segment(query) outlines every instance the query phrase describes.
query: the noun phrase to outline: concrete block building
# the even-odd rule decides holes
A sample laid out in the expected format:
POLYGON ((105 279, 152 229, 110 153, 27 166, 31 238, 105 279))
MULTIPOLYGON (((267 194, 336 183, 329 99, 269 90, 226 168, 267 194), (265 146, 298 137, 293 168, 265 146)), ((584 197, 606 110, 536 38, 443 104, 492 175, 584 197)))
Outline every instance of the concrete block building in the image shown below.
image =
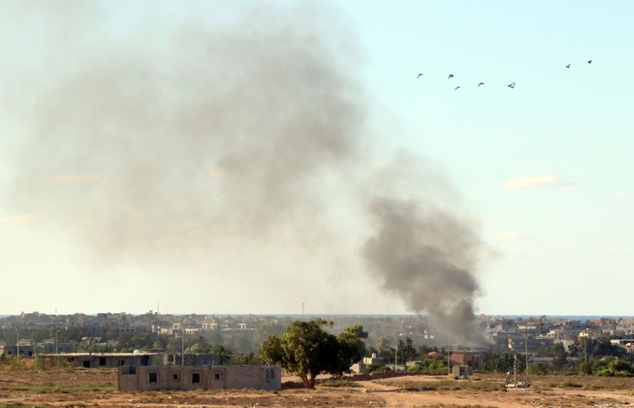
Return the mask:
POLYGON ((40 356, 47 365, 52 365, 57 361, 61 361, 74 366, 88 368, 111 368, 130 365, 137 366, 147 366, 159 361, 163 361, 163 355, 159 353, 61 353, 59 354, 44 354, 40 356))
POLYGON ((178 390, 188 390, 242 389, 281 390, 281 367, 277 366, 125 366, 119 368, 118 379, 118 390, 123 391, 178 390))
POLYGON ((34 350, 33 346, 29 344, 30 345, 18 345, 20 346, 12 345, 0 345, 0 357, 5 356, 12 357, 16 356, 27 357, 32 357, 34 354, 34 350))

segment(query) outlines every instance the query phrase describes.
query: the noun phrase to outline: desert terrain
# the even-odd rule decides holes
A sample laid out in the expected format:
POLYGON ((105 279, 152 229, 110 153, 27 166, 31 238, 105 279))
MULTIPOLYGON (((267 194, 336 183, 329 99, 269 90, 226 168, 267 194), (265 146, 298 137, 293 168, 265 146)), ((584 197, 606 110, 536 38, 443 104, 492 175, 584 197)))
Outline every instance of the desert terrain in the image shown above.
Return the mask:
POLYGON ((473 375, 470 380, 454 380, 443 376, 439 377, 407 375, 379 379, 368 376, 347 377, 342 381, 331 381, 321 378, 315 390, 302 389, 293 377, 285 377, 281 391, 228 390, 224 391, 179 391, 117 392, 117 369, 101 369, 67 368, 40 370, 0 370, 0 407, 183 407, 336 407, 482 407, 508 407, 512 408, 539 407, 592 407, 603 408, 634 407, 634 378, 606 378, 571 376, 539 376, 528 378, 533 384, 528 390, 506 391, 502 389, 504 378, 499 375, 473 375))

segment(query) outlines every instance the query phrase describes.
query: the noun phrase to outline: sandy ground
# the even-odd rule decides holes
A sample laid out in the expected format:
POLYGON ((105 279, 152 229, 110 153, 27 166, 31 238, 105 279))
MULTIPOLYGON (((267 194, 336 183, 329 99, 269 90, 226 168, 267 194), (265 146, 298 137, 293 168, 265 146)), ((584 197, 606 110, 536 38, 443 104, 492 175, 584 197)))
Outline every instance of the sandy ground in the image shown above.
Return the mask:
MULTIPOLYGON (((552 389, 547 391, 534 389, 507 391, 502 390, 488 391, 457 390, 429 391, 404 391, 399 387, 381 385, 381 381, 361 382, 370 393, 374 393, 383 398, 385 406, 390 407, 498 407, 515 408, 538 407, 548 408, 563 407, 596 407, 613 408, 634 406, 634 395, 632 391, 611 391, 552 389)), ((401 377, 397 379, 391 379, 389 383, 409 382, 413 379, 406 377, 401 377)), ((439 381, 439 378, 429 377, 425 381, 439 381)), ((419 377, 413 381, 422 381, 419 377)))
MULTIPOLYGON (((620 390, 551 388, 545 387, 523 391, 505 391, 497 387, 487 390, 458 389, 421 391, 425 382, 431 385, 447 379, 443 377, 407 376, 381 380, 371 379, 360 379, 349 386, 336 388, 319 385, 314 391, 300 388, 285 389, 275 392, 237 390, 217 391, 180 391, 120 392, 116 390, 116 369, 58 369, 41 371, 0 371, 0 408, 11 407, 225 407, 380 407, 481 407, 537 408, 574 407, 598 407, 603 408, 634 407, 634 382, 620 390)), ((480 381, 499 381, 492 378, 480 381)))

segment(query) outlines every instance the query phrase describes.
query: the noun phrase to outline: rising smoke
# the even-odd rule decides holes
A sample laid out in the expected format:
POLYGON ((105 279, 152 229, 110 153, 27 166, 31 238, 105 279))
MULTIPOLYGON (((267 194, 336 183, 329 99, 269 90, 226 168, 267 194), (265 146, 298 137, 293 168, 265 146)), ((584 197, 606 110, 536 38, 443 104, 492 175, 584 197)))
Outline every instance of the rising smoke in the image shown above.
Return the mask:
POLYGON ((21 124, 16 169, 6 204, 18 212, 36 214, 76 235, 99 258, 127 262, 199 246, 232 245, 237 253, 243 245, 291 239, 296 245, 329 246, 334 257, 339 240, 332 237, 362 237, 362 259, 388 292, 398 295, 413 312, 426 313, 445 331, 461 339, 472 339, 474 299, 479 290, 475 274, 479 240, 473 226, 439 206, 432 207, 429 195, 446 191, 446 183, 396 158, 393 165, 405 169, 409 179, 429 183, 423 191, 393 188, 400 183, 390 171, 368 176, 369 149, 365 96, 351 68, 361 63, 355 42, 345 27, 336 25, 334 15, 313 2, 288 8, 258 5, 224 15, 221 24, 185 23, 167 30, 146 29, 126 34, 125 40, 112 34, 107 13, 84 1, 68 7, 13 10, 14 16, 31 16, 22 26, 38 27, 28 45, 42 51, 33 63, 40 66, 38 75, 26 78, 14 69, 13 76, 21 79, 13 94, 15 114, 21 124), (367 212, 369 223, 341 231, 332 220, 339 204, 345 201, 358 214, 367 212), (85 18, 77 15, 84 6, 85 18))
MULTIPOLYGON (((104 252, 116 258, 160 243, 191 245, 192 241, 230 234, 260 236, 279 226, 295 227, 326 204, 319 191, 322 178, 332 172, 342 172, 360 148, 359 136, 364 115, 359 88, 342 67, 354 56, 329 40, 333 26, 321 23, 319 10, 300 8, 292 11, 258 7, 240 12, 230 24, 209 28, 186 23, 168 34, 145 32, 138 35, 149 45, 136 38, 125 44, 113 44, 104 37, 93 38, 93 44, 61 47, 67 54, 56 58, 71 66, 58 73, 52 86, 42 87, 23 120, 30 125, 19 161, 19 180, 13 186, 10 197, 23 211, 42 213, 77 227, 104 252), (310 22, 295 23, 298 15, 312 14, 310 22)), ((83 24, 75 33, 78 42, 85 35, 83 24)))
POLYGON ((428 313, 432 326, 455 341, 471 344, 482 344, 484 338, 477 326, 474 314, 474 297, 479 291, 479 286, 473 274, 475 267, 475 250, 480 242, 469 224, 445 212, 434 209, 423 208, 424 202, 409 202, 391 198, 377 197, 370 203, 369 210, 376 222, 376 233, 364 244, 363 253, 369 267, 379 278, 384 288, 402 298, 410 310, 420 313, 428 313))

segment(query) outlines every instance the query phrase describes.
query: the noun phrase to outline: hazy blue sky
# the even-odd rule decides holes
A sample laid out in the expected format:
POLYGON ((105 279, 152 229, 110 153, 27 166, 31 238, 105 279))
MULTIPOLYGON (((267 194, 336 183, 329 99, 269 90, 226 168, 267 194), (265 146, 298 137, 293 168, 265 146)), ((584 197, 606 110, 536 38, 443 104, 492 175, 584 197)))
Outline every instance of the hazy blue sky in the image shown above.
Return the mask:
MULTIPOLYGON (((144 312, 157 307, 172 313, 357 313, 428 313, 415 298, 469 296, 476 314, 631 315, 634 256, 634 52, 633 1, 383 1, 357 0, 314 2, 128 1, 0 1, 0 205, 0 313, 144 312), (372 258, 370 242, 381 242, 376 196, 408 204, 420 218, 421 241, 479 282, 466 295, 419 270, 419 258, 404 275, 390 272, 390 263, 372 258), (390 280, 415 275, 419 281, 408 291, 390 280), (448 224, 438 223, 436 214, 450 215, 448 224)), ((411 236, 397 233, 391 236, 411 242, 411 236)), ((403 246, 391 241, 392 253, 403 246)))

